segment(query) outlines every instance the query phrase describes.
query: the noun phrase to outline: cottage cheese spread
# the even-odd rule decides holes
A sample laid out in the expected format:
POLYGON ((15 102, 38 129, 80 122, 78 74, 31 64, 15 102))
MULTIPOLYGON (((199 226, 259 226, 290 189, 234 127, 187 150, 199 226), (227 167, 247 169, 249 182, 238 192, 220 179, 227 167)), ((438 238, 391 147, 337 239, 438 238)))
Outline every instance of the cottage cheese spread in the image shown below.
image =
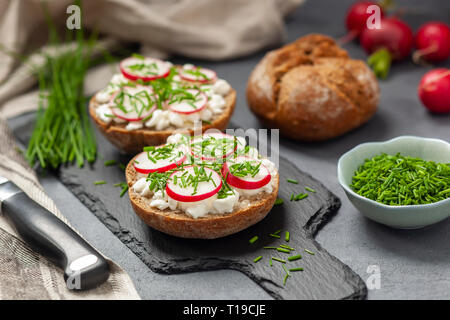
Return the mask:
MULTIPOLYGON (((116 92, 123 88, 123 87, 134 83, 120 74, 115 74, 106 87, 95 95, 95 99, 99 104, 95 111, 98 118, 105 123, 109 123, 113 121, 116 123, 128 123, 125 128, 127 130, 137 130, 145 127, 154 129, 160 131, 170 127, 181 128, 192 127, 196 121, 203 121, 210 122, 217 116, 223 113, 223 109, 226 105, 225 97, 230 92, 231 87, 227 81, 223 79, 218 79, 211 83, 199 85, 195 84, 208 98, 207 106, 201 111, 188 114, 184 114, 172 111, 164 106, 160 109, 156 109, 152 114, 150 119, 145 119, 138 121, 129 121, 116 117, 111 111, 111 106, 114 106, 111 100, 116 92)), ((178 74, 172 77, 172 87, 176 88, 189 86, 193 86, 194 84, 182 80, 178 74)), ((194 67, 192 64, 185 64, 182 69, 190 69, 194 67)))
MULTIPOLYGON (((253 159, 261 161, 263 165, 267 168, 271 176, 270 182, 261 188, 249 190, 231 187, 232 193, 225 197, 220 199, 217 194, 201 201, 191 202, 181 202, 173 199, 164 192, 160 190, 156 192, 152 192, 150 188, 151 181, 147 181, 147 176, 139 173, 139 178, 132 186, 132 190, 144 197, 148 198, 150 202, 150 206, 163 210, 167 209, 174 210, 180 210, 194 218, 204 217, 208 214, 225 214, 233 212, 236 208, 244 208, 250 205, 249 197, 262 193, 271 193, 275 186, 275 178, 278 173, 274 163, 269 160, 264 158, 260 159, 258 152, 255 148, 247 148, 246 156, 253 159)), ((168 137, 167 144, 189 144, 190 138, 180 134, 176 134, 168 137)), ((241 151, 245 150, 245 139, 238 137, 238 150, 241 151)), ((261 172, 255 176, 255 179, 259 179, 261 172)))

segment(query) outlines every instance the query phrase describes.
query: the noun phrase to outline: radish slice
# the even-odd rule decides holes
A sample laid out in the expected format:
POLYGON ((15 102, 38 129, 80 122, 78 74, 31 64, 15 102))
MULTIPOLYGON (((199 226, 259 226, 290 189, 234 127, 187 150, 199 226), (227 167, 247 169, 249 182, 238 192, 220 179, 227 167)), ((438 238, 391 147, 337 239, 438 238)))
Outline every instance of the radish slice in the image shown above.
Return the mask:
POLYGON ((124 77, 130 80, 135 81, 140 79, 146 82, 157 79, 166 77, 170 74, 171 64, 161 60, 147 57, 142 59, 137 57, 131 57, 121 61, 120 65, 120 69, 124 77))
POLYGON ((268 169, 264 165, 260 164, 261 161, 248 157, 244 156, 240 156, 232 161, 227 161, 222 168, 222 175, 226 178, 226 182, 230 185, 237 188, 242 189, 258 189, 263 187, 268 184, 271 180, 271 175, 268 169), (259 164, 259 172, 255 175, 248 174, 244 176, 239 176, 233 175, 232 171, 236 174, 233 169, 233 166, 245 163, 245 162, 249 162, 253 167, 259 164))
POLYGON ((140 173, 146 174, 154 172, 165 172, 174 169, 182 164, 186 159, 186 155, 185 150, 179 148, 175 148, 172 146, 164 145, 159 147, 155 147, 155 151, 145 151, 139 154, 134 160, 133 165, 136 171, 140 173), (163 153, 157 150, 165 147, 172 147, 172 150, 167 150, 163 153))
POLYGON ((205 83, 209 83, 213 82, 217 80, 217 76, 216 72, 210 69, 198 67, 192 67, 190 68, 183 68, 179 70, 179 74, 182 79, 188 81, 192 82, 205 83))
POLYGON ((139 121, 150 116, 156 108, 155 99, 152 89, 148 87, 140 86, 132 87, 124 86, 122 90, 115 93, 112 97, 109 103, 113 114, 119 118, 129 121, 139 121))
POLYGON ((186 89, 187 95, 179 94, 180 99, 186 97, 186 98, 178 101, 174 99, 176 98, 176 96, 171 100, 175 100, 168 103, 168 107, 171 111, 176 112, 182 114, 190 114, 202 111, 207 105, 208 99, 204 93, 199 90, 195 89, 186 89))
POLYGON ((205 134, 201 136, 193 137, 190 147, 191 149, 191 153, 195 158, 210 161, 215 161, 219 159, 223 159, 227 158, 233 154, 238 147, 239 139, 235 141, 235 137, 224 133, 211 133, 209 134, 205 134))
POLYGON ((184 202, 194 202, 203 200, 211 197, 218 193, 222 186, 222 177, 215 171, 207 167, 187 166, 182 170, 174 172, 170 177, 166 186, 166 191, 168 196, 177 201, 184 202), (206 181, 198 181, 197 188, 195 191, 193 179, 204 178, 206 181), (196 169, 198 172, 196 175, 196 169), (184 180, 185 184, 182 184, 184 180))

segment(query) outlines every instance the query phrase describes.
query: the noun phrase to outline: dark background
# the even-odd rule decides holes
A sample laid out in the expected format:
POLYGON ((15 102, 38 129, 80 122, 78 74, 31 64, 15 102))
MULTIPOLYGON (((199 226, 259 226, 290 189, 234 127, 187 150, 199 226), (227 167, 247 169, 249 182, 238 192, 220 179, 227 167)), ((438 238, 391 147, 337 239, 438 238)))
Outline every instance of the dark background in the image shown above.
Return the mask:
MULTIPOLYGON (((325 249, 355 270, 365 281, 368 277, 367 269, 369 265, 378 265, 381 271, 381 289, 369 291, 368 299, 450 299, 450 223, 448 219, 433 226, 417 230, 398 230, 389 228, 366 219, 350 204, 338 183, 336 173, 337 160, 345 152, 362 142, 387 140, 400 135, 413 135, 450 140, 450 115, 432 115, 423 107, 417 97, 417 86, 423 74, 432 67, 419 67, 408 60, 394 65, 387 80, 380 81, 381 97, 378 111, 370 121, 360 128, 339 138, 323 143, 301 143, 281 138, 280 154, 297 164, 300 169, 309 173, 321 181, 341 199, 343 204, 337 215, 319 233, 316 239, 325 249)), ((46 190, 74 226, 97 248, 119 264, 128 272, 135 284, 140 295, 145 299, 270 299, 267 293, 240 272, 225 270, 167 276, 153 273, 59 182, 53 176, 45 176, 40 178, 46 190)), ((322 33, 338 38, 345 34, 344 15, 352 1, 322 0, 309 0, 288 18, 285 43, 309 33, 322 33)), ((217 63, 211 63, 178 57, 172 60, 179 63, 191 62, 215 69, 221 78, 227 79, 238 92, 237 107, 232 119, 233 123, 243 128, 260 128, 260 124, 247 108, 245 97, 245 89, 248 75, 264 53, 260 52, 250 57, 217 63)), ((434 20, 450 22, 450 0, 419 1, 396 1, 397 5, 408 10, 403 17, 415 31, 424 22, 434 20)), ((365 59, 366 55, 357 43, 349 43, 344 46, 353 58, 365 59)), ((449 68, 450 64, 448 60, 438 66, 449 68)))

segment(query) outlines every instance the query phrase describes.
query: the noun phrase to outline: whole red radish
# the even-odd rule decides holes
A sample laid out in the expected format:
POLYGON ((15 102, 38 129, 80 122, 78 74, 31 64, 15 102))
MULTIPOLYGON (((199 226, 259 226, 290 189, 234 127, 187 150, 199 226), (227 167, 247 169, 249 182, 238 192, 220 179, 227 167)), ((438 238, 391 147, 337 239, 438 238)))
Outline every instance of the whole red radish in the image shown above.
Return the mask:
POLYGON ((367 10, 369 6, 376 5, 380 8, 380 15, 383 16, 383 11, 380 5, 375 2, 367 1, 361 1, 353 4, 348 10, 346 16, 345 22, 349 35, 345 36, 343 42, 349 41, 360 35, 360 34, 366 27, 368 18, 372 15, 372 13, 368 13, 367 10))
POLYGON ((418 50, 414 53, 413 57, 415 62, 419 62, 422 59, 433 62, 445 61, 450 55, 450 29, 447 24, 440 22, 432 21, 434 22, 429 22, 421 26, 418 30, 415 36, 415 46, 418 50))
POLYGON ((418 89, 419 98, 425 106, 427 108, 431 111, 437 113, 446 113, 450 112, 450 69, 443 68, 439 68, 430 71, 423 76, 420 82, 418 89))
POLYGON ((372 54, 368 59, 368 63, 372 68, 377 76, 384 79, 388 74, 392 60, 401 60, 408 56, 412 48, 413 42, 413 34, 411 28, 404 22, 398 18, 394 17, 381 18, 380 24, 380 28, 376 29, 371 29, 365 28, 360 35, 360 43, 367 53, 372 54))

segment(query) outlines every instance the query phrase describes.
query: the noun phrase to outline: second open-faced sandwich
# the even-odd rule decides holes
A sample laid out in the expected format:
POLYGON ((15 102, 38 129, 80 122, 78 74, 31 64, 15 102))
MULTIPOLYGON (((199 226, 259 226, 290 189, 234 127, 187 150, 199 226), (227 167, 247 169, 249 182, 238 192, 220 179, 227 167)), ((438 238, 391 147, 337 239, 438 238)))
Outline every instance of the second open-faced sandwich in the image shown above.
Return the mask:
POLYGON ((220 79, 214 71, 189 64, 177 66, 167 61, 137 55, 133 55, 120 63, 121 74, 115 74, 105 88, 94 95, 90 102, 89 111, 99 130, 117 147, 121 150, 128 153, 135 153, 141 151, 144 146, 160 145, 166 142, 167 137, 179 129, 186 130, 189 134, 193 134, 194 124, 199 124, 204 132, 212 127, 222 131, 226 128, 235 106, 236 94, 227 81, 220 79))
POLYGON ((164 145, 147 147, 130 161, 126 169, 126 175, 131 203, 136 213, 150 226, 165 233, 180 237, 209 239, 227 236, 242 230, 260 221, 269 213, 277 198, 279 183, 279 175, 275 164, 268 159, 261 156, 255 148, 246 145, 245 139, 221 133, 206 133, 201 136, 192 136, 177 134, 170 136, 164 145))

